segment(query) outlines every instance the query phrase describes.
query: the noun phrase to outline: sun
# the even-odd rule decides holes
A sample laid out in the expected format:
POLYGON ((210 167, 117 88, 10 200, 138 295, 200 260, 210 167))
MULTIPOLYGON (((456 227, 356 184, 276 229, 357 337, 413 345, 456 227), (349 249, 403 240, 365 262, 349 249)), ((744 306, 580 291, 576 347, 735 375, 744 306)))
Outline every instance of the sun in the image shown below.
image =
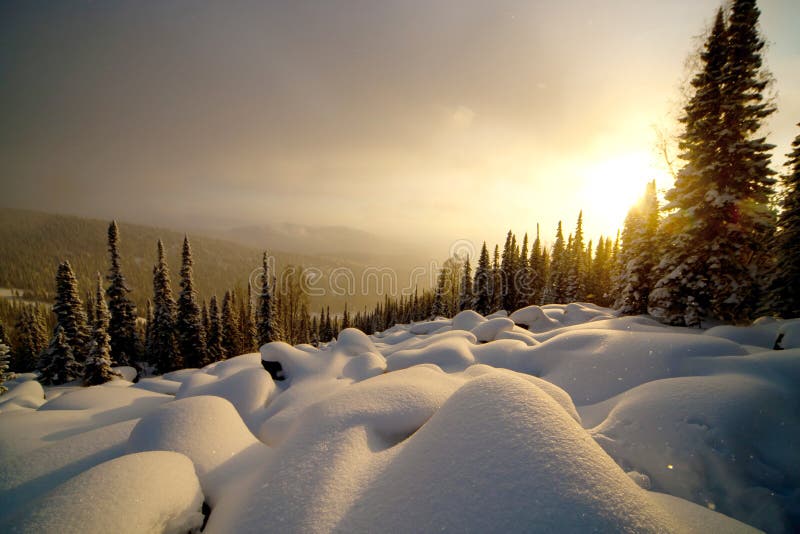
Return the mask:
POLYGON ((660 166, 651 153, 643 151, 620 154, 598 162, 588 163, 581 173, 583 184, 579 194, 581 203, 584 207, 584 218, 601 233, 611 237, 621 228, 628 211, 641 197, 648 182, 655 180, 658 190, 670 185, 672 180, 668 172, 660 166))

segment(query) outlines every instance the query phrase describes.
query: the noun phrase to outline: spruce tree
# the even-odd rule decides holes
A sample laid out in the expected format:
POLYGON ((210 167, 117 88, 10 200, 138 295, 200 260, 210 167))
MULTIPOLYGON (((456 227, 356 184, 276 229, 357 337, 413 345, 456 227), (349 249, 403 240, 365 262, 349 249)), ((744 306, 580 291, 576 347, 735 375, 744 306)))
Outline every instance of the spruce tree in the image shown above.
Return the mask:
POLYGON ((657 271, 660 277, 651 295, 649 311, 667 322, 697 327, 706 316, 732 321, 742 321, 752 314, 766 260, 766 243, 775 223, 769 200, 775 180, 768 166, 770 145, 757 135, 762 123, 774 110, 762 97, 769 77, 762 67, 760 54, 764 44, 757 31, 759 13, 754 0, 734 0, 727 28, 720 8, 700 58, 702 68, 692 81, 693 93, 685 108, 681 121, 685 128, 679 139, 680 157, 686 162, 676 178, 675 185, 667 194, 667 210, 675 210, 664 219, 662 240, 666 249, 657 271))
POLYGON ((63 331, 64 341, 70 348, 71 355, 80 362, 84 360, 90 339, 85 312, 80 298, 76 279, 73 271, 68 261, 64 261, 59 265, 56 280, 56 291, 54 304, 52 310, 56 317, 56 323, 63 331))
POLYGON ((20 372, 31 372, 37 368, 40 355, 47 345, 47 338, 46 327, 40 314, 35 306, 31 305, 22 308, 15 324, 16 340, 16 349, 14 353, 14 369, 20 372))
POLYGON ((431 319, 447 316, 446 293, 447 275, 444 266, 439 272, 432 311, 431 312, 431 319))
POLYGON ((209 363, 219 361, 228 357, 224 352, 222 345, 222 336, 221 317, 216 295, 212 295, 210 300, 208 312, 209 320, 209 328, 207 338, 207 351, 209 359, 209 363))
POLYGON ((472 309, 475 299, 473 284, 472 272, 469 255, 467 256, 463 268, 463 276, 460 290, 459 301, 459 310, 462 311, 472 309))
POLYGON ((491 288, 492 304, 490 308, 492 312, 502 309, 503 304, 502 291, 503 286, 502 281, 502 273, 501 269, 499 245, 495 245, 491 270, 492 276, 492 284, 491 288))
POLYGON ((173 297, 170 280, 170 274, 162 241, 159 239, 157 247, 158 260, 153 269, 153 315, 150 330, 148 353, 148 360, 154 363, 159 373, 163 374, 183 367, 183 358, 177 347, 176 336, 177 323, 176 318, 176 304, 173 297))
POLYGON ((46 385, 58 385, 73 381, 82 376, 83 372, 83 365, 76 360, 64 329, 59 323, 55 329, 54 335, 49 346, 43 353, 39 362, 39 370, 40 372, 39 381, 46 385))
POLYGON ((621 272, 618 283, 617 298, 614 307, 627 316, 647 313, 649 295, 653 284, 652 272, 658 260, 657 234, 658 228, 658 204, 655 181, 647 183, 645 194, 636 205, 631 208, 626 218, 622 236, 622 246, 620 254, 621 272))
MULTIPOLYGON (((345 305, 342 320, 342 329, 349 328, 350 326, 350 319, 346 302, 345 305)), ((302 310, 301 312, 301 318, 302 316, 302 310)))
POLYGON ((545 258, 543 249, 540 238, 540 233, 539 224, 537 223, 536 239, 531 247, 531 252, 530 259, 528 263, 530 271, 531 283, 531 292, 528 304, 542 304, 547 277, 545 266, 545 258))
POLYGON ((84 364, 83 375, 83 386, 89 386, 102 384, 109 381, 113 378, 121 375, 112 369, 110 351, 110 337, 108 333, 109 321, 109 311, 105 301, 101 275, 97 272, 97 288, 94 300, 95 304, 95 310, 94 314, 95 320, 89 353, 84 364))
POLYGON ((516 243, 516 238, 509 229, 507 235, 502 254, 502 264, 500 269, 501 275, 501 307, 510 313, 514 311, 517 299, 516 286, 515 282, 517 270, 517 254, 515 253, 516 243))
POLYGON ((0 338, 0 395, 4 394, 8 389, 4 384, 8 381, 14 379, 16 375, 9 370, 10 366, 10 360, 11 356, 9 347, 5 342, 5 338, 0 338))
POLYGON ((576 226, 576 232, 568 251, 566 259, 566 275, 564 297, 565 301, 570 302, 581 301, 585 299, 586 291, 586 262, 583 237, 582 218, 582 211, 580 211, 576 226))
POLYGON ((282 340, 275 300, 271 283, 274 287, 274 278, 270 280, 270 273, 268 267, 268 254, 265 252, 262 259, 261 288, 258 300, 257 317, 257 337, 259 346, 268 343, 282 340))
POLYGON ((783 178, 783 189, 782 208, 778 222, 779 230, 776 241, 776 276, 772 286, 772 295, 776 302, 773 308, 786 318, 800 317, 800 134, 792 142, 792 150, 788 155, 787 165, 788 171, 783 178))
POLYGON ((242 337, 234 308, 235 308, 234 294, 226 290, 223 301, 221 316, 221 337, 222 353, 228 358, 244 353, 241 342, 242 337))
POLYGON ((474 282, 475 300, 474 307, 476 312, 484 316, 491 313, 492 299, 492 284, 493 280, 488 250, 485 241, 482 246, 478 264, 476 268, 474 282))
POLYGON ((550 271, 545 292, 544 303, 564 303, 568 262, 567 251, 564 240, 561 221, 559 221, 557 229, 556 238, 552 251, 552 255, 550 263, 550 271))
POLYGON ((135 305, 128 297, 130 290, 121 272, 119 251, 118 249, 120 241, 118 227, 115 221, 111 221, 108 230, 108 249, 110 256, 110 269, 107 278, 109 285, 106 291, 110 316, 108 331, 110 337, 112 363, 122 366, 134 364, 138 357, 137 346, 136 313, 135 305))
POLYGON ((193 262, 189 240, 186 236, 183 243, 181 275, 181 291, 178 299, 175 330, 177 337, 178 353, 186 367, 201 367, 207 359, 206 354, 205 340, 202 322, 193 280, 193 262))

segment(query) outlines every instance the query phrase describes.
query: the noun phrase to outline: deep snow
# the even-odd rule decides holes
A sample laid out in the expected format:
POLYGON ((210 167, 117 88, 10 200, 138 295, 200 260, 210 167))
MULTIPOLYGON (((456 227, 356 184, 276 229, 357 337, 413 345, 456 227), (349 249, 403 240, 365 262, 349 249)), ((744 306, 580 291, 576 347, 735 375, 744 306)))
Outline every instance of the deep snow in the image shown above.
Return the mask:
POLYGON ((800 387, 800 322, 762 318, 749 327, 718 326, 705 331, 665 327, 646 317, 616 317, 612 311, 585 303, 527 308, 486 318, 469 311, 452 318, 397 326, 371 337, 351 328, 321 349, 275 343, 263 346, 260 352, 132 383, 122 379, 95 387, 66 386, 42 389, 31 375, 20 375, 0 401, 0 532, 184 532, 200 529, 202 502, 211 509, 205 532, 523 531, 748 532, 752 526, 775 533, 800 529, 800 387), (287 380, 275 383, 261 366, 262 359, 281 362, 287 380))

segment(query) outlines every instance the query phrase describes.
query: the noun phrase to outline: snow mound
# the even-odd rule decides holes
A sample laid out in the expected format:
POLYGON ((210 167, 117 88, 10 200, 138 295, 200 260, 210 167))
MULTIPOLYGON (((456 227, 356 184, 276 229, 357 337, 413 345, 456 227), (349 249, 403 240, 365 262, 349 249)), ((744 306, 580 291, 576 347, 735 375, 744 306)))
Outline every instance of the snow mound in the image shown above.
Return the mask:
POLYGON ((515 327, 514 323, 511 319, 504 317, 497 317, 480 324, 472 329, 471 331, 479 342, 485 342, 494 341, 500 333, 511 331, 515 327))
POLYGON ((346 335, 341 347, 338 342, 331 342, 325 349, 312 352, 301 350, 282 342, 272 342, 261 347, 261 357, 263 361, 280 362, 288 383, 292 385, 309 377, 325 376, 359 381, 382 373, 386 367, 386 361, 369 339, 364 334, 359 332, 360 336, 353 333, 346 335), (370 350, 362 351, 365 347, 370 350))
POLYGON ((108 384, 79 388, 61 395, 55 399, 45 403, 39 411, 56 410, 92 410, 101 407, 105 412, 115 408, 120 411, 129 411, 133 418, 143 410, 152 409, 170 400, 169 396, 131 387, 118 387, 108 384))
POLYGON ((157 377, 155 378, 142 378, 135 384, 132 387, 163 394, 172 395, 174 396, 180 390, 181 382, 174 381, 165 379, 161 377, 157 377))
POLYGON ((438 319, 433 321, 429 321, 412 324, 408 331, 412 334, 421 335, 431 334, 445 327, 451 327, 452 321, 448 319, 438 319))
POLYGON ((510 319, 516 324, 526 327, 532 332, 544 332, 562 326, 561 323, 547 316, 539 306, 533 305, 516 311, 510 315, 510 319))
POLYGON ((102 533, 130 533, 157 532, 181 534, 200 528, 204 519, 201 510, 203 496, 191 461, 183 455, 170 452, 150 452, 124 456, 96 466, 69 480, 19 512, 11 523, 2 529, 7 532, 56 533, 71 532, 102 533))
POLYGON ((442 337, 431 343, 419 348, 413 348, 396 351, 387 358, 387 371, 394 371, 425 363, 430 363, 436 365, 444 370, 453 372, 462 370, 476 362, 472 353, 473 344, 468 338, 448 336, 442 337))
POLYGON ((731 340, 742 345, 748 345, 771 349, 774 347, 777 339, 779 327, 779 323, 771 323, 749 326, 745 326, 721 325, 710 328, 704 332, 704 334, 731 340))
POLYGON ((244 368, 233 374, 220 379, 212 376, 213 381, 195 385, 194 381, 185 381, 174 398, 178 399, 201 396, 215 396, 228 400, 236 409, 239 415, 248 425, 253 430, 260 426, 263 419, 260 413, 276 392, 275 384, 268 373, 262 368, 244 368))
MULTIPOLYGON (((525 531, 536 525, 536 530, 581 532, 598 531, 672 532, 689 531, 689 526, 674 518, 626 475, 552 398, 530 382, 509 374, 491 373, 472 380, 456 392, 421 429, 411 436, 382 472, 335 526, 340 531, 370 531, 378 524, 383 531, 402 531, 408 529, 410 519, 430 531, 489 532, 525 531)), ((716 528, 726 531, 749 530, 745 526, 716 514, 716 528)))
POLYGON ((488 320, 473 310, 466 310, 457 314, 452 320, 452 326, 453 330, 462 330, 469 331, 488 320))
MULTIPOLYGON (((800 397, 795 384, 788 387, 752 375, 727 373, 713 376, 673 378, 646 383, 603 404, 609 415, 591 431, 598 443, 620 464, 648 476, 653 489, 699 503, 770 532, 792 532, 792 514, 800 510, 800 496, 795 489, 800 478, 800 466, 797 461, 800 432, 800 397)), ((795 370, 800 366, 800 355, 796 355, 795 370)))
POLYGON ((26 408, 37 409, 45 403, 45 396, 43 388, 37 380, 27 380, 13 385, 10 381, 5 384, 10 389, 0 397, 0 413, 26 408))

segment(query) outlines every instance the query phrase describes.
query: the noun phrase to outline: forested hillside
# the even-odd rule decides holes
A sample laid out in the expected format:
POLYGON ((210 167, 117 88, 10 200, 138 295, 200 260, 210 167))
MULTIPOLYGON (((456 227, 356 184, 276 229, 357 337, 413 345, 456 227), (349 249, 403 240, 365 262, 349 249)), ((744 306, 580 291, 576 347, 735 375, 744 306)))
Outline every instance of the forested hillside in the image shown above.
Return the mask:
MULTIPOLYGON (((75 271, 82 294, 92 291, 96 273, 106 274, 108 268, 107 237, 108 221, 14 209, 0 208, 0 287, 21 289, 25 298, 50 301, 54 294, 54 277, 59 261, 68 260, 75 271)), ((172 267, 172 285, 177 289, 181 246, 183 234, 175 231, 120 222, 122 271, 132 291, 131 297, 143 315, 146 300, 152 296, 152 270, 156 260, 156 245, 158 238, 164 242, 168 262, 172 267)), ((191 234, 195 266, 195 279, 200 298, 207 299, 213 294, 221 295, 235 286, 246 292, 248 278, 253 270, 261 265, 261 250, 222 240, 191 234)), ((279 269, 289 265, 313 266, 326 273, 337 267, 351 268, 358 276, 364 266, 325 257, 285 253, 269 250, 276 258, 279 269)), ((346 299, 327 291, 325 296, 311 298, 312 311, 327 304, 334 310, 343 310, 345 299, 352 308, 375 304, 376 295, 361 295, 360 291, 346 299)))

